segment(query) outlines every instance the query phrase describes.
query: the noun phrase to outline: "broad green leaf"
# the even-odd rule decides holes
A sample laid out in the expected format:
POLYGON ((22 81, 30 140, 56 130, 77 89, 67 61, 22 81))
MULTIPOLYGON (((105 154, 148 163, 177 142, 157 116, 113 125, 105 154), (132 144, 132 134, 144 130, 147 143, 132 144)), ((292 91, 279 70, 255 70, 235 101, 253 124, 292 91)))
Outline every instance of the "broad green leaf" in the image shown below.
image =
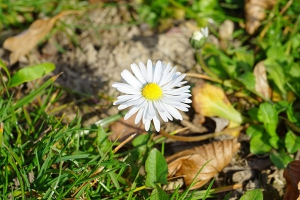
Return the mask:
POLYGON ((276 130, 278 122, 278 114, 274 106, 269 103, 265 102, 265 103, 260 104, 258 112, 258 117, 259 121, 264 123, 264 126, 267 132, 270 136, 269 143, 276 149, 278 149, 279 138, 276 132, 276 130))
POLYGON ((52 63, 43 63, 41 64, 40 64, 23 68, 18 71, 12 76, 11 81, 9 85, 9 87, 12 87, 17 86, 25 82, 27 82, 35 80, 42 77, 55 69, 55 65, 52 63))
POLYGON ((263 200, 263 194, 261 189, 252 189, 254 190, 250 190, 245 193, 240 199, 241 200, 263 200))
POLYGON ((256 83, 254 74, 250 72, 245 72, 245 73, 241 75, 236 79, 238 80, 242 83, 243 83, 246 88, 251 91, 255 93, 256 93, 255 88, 255 83, 256 83))
POLYGON ((248 111, 248 113, 251 118, 252 119, 258 121, 259 121, 258 116, 258 110, 260 110, 256 107, 252 107, 254 108, 250 108, 248 111))
POLYGON ((168 169, 167 164, 164 157, 163 156, 157 149, 152 149, 154 150, 151 150, 145 164, 145 169, 147 173, 146 180, 146 186, 155 188, 156 187, 156 183, 160 183, 165 184, 167 183, 167 179, 168 169))
POLYGON ((154 190, 152 192, 150 198, 150 200, 168 200, 169 198, 169 197, 163 189, 162 189, 157 185, 156 185, 154 190))
POLYGON ((251 138, 257 135, 261 135, 264 131, 264 127, 262 125, 254 124, 252 125, 251 125, 247 128, 246 133, 250 138, 251 138))
POLYGON ((298 63, 293 63, 291 66, 291 68, 289 72, 289 75, 293 77, 298 78, 300 77, 300 64, 298 63))
POLYGON ((293 159, 287 154, 285 152, 279 153, 275 152, 277 153, 272 153, 270 156, 270 158, 271 160, 278 169, 282 169, 286 167, 293 159))
POLYGON ((254 154, 259 154, 268 153, 272 148, 272 147, 269 142, 269 136, 263 132, 257 134, 251 138, 250 143, 250 152, 254 154))
POLYGON ((140 135, 139 135, 135 138, 134 139, 132 142, 132 145, 135 147, 142 146, 140 145, 145 145, 148 141, 150 137, 150 134, 142 134, 140 135))
POLYGON ((247 73, 248 72, 252 72, 252 69, 254 65, 254 56, 253 51, 245 50, 247 49, 243 49, 241 50, 240 50, 235 53, 235 57, 234 57, 236 61, 237 66, 241 69, 247 73))
POLYGON ((296 135, 291 131, 288 131, 285 137, 285 146, 287 150, 289 153, 293 153, 297 152, 300 148, 300 137, 296 135))
POLYGON ((267 50, 267 57, 273 59, 284 59, 285 52, 284 47, 279 43, 281 42, 274 42, 271 47, 267 50))
POLYGON ((276 109, 269 103, 265 102, 265 103, 260 104, 258 112, 258 119, 261 121, 259 122, 268 123, 277 123, 278 121, 278 115, 276 109))
POLYGON ((283 67, 274 59, 268 59, 264 61, 265 66, 267 71, 269 75, 273 80, 276 85, 284 98, 286 98, 286 91, 284 86, 285 86, 286 81, 285 74, 283 70, 283 67))

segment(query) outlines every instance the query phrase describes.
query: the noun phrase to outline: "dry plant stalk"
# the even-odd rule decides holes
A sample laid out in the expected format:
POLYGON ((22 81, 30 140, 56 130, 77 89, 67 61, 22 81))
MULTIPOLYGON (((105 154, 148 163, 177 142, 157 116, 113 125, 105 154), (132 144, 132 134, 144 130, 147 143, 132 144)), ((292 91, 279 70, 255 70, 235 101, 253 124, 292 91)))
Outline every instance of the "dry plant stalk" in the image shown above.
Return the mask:
POLYGON ((178 153, 166 158, 168 165, 168 172, 169 170, 168 178, 175 177, 183 177, 186 186, 190 186, 195 178, 194 184, 190 189, 195 189, 199 188, 205 184, 225 167, 229 164, 235 152, 239 149, 240 145, 235 139, 231 140, 217 141, 209 144, 197 147, 187 150, 178 153), (200 170, 200 172, 197 177, 197 175, 200 170))

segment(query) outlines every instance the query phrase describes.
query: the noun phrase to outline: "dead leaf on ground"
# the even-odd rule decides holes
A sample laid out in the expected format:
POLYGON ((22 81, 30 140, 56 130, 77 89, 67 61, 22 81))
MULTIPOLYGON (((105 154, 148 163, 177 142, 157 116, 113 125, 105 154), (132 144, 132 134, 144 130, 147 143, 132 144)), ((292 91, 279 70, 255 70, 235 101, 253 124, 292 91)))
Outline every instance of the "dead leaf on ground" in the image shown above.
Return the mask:
POLYGON ((38 43, 42 38, 46 36, 53 27, 56 21, 64 16, 72 14, 77 14, 80 12, 76 11, 66 11, 62 12, 50 19, 39 19, 33 22, 29 28, 21 33, 15 36, 7 38, 4 42, 3 47, 11 52, 9 59, 10 59, 10 65, 12 65, 18 61, 21 56, 25 55, 31 51, 38 43))
POLYGON ((263 61, 259 61, 261 62, 257 63, 255 67, 253 72, 255 77, 256 85, 255 83, 255 88, 256 92, 257 92, 263 96, 266 100, 269 100, 270 98, 270 92, 271 90, 268 83, 266 70, 263 61))
MULTIPOLYGON (((231 104, 222 88, 210 84, 204 83, 206 84, 199 85, 193 88, 192 93, 192 105, 196 112, 203 116, 212 117, 216 116, 236 122, 236 123, 233 124, 237 127, 241 124, 243 120, 241 115, 231 104)), ((237 134, 235 132, 234 136, 239 134, 237 134)), ((231 126, 232 128, 235 126, 231 126)))
POLYGON ((166 160, 168 164, 168 178, 177 177, 183 177, 186 186, 189 186, 195 178, 195 184, 190 189, 195 189, 199 188, 205 184, 225 167, 229 164, 234 154, 238 149, 241 145, 235 140, 225 140, 223 141, 219 141, 180 152, 169 157, 166 160), (197 177, 197 175, 200 170, 200 172, 197 177), (201 170, 202 166, 204 168, 201 170))
POLYGON ((284 200, 287 200, 299 198, 296 200, 300 200, 300 194, 299 190, 300 190, 299 186, 300 182, 300 160, 295 160, 288 164, 289 165, 285 168, 283 176, 286 180, 286 189, 284 197, 284 200))
POLYGON ((258 28, 261 24, 261 21, 265 19, 266 17, 266 10, 270 10, 275 5, 276 1, 277 0, 246 0, 245 5, 246 25, 246 30, 249 34, 253 34, 258 28))
POLYGON ((126 120, 123 119, 125 118, 121 118, 111 125, 111 132, 112 130, 113 134, 109 135, 109 139, 113 141, 118 140, 118 141, 122 141, 128 137, 128 136, 133 134, 135 133, 140 134, 146 131, 143 123, 141 122, 137 124, 135 124, 135 120, 136 114, 126 120), (119 135, 121 134, 121 136, 119 135), (120 139, 119 137, 120 136, 120 139))

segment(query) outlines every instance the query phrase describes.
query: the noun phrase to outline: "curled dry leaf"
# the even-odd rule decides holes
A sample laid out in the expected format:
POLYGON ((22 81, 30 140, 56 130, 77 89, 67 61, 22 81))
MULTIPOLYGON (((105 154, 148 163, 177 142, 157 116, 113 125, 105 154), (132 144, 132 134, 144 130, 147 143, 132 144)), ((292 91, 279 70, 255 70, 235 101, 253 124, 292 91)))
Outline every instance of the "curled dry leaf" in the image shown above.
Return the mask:
POLYGON ((193 181, 195 178, 194 184, 190 189, 195 189, 199 188, 205 184, 225 167, 229 164, 234 154, 238 149, 241 145, 235 140, 224 140, 215 142, 180 152, 170 157, 166 158, 168 165, 168 178, 175 177, 183 177, 185 183, 188 187, 193 181), (197 175, 200 170, 200 172, 197 177, 197 175), (201 170, 202 166, 204 168, 201 170))
POLYGON ((286 192, 285 190, 284 200, 288 200, 292 199, 300 199, 299 187, 300 179, 300 160, 295 160, 288 164, 288 165, 285 169, 283 175, 286 180, 286 192))
POLYGON ((78 13, 78 11, 65 11, 63 12, 62 12, 50 19, 39 19, 33 22, 29 28, 21 33, 19 35, 7 38, 4 42, 3 47, 8 50, 11 51, 10 58, 10 63, 11 65, 17 62, 21 56, 25 55, 33 49, 43 37, 45 37, 47 34, 53 27, 56 21, 62 17, 71 14, 78 13))
POLYGON ((271 99, 270 98, 270 92, 271 90, 268 83, 266 70, 263 61, 259 61, 261 62, 257 63, 255 67, 253 72, 255 77, 256 84, 255 85, 255 91, 261 95, 267 100, 271 99))
POLYGON ((275 5, 276 1, 277 0, 246 0, 245 5, 246 25, 246 30, 249 34, 253 34, 258 28, 261 24, 261 21, 265 19, 266 17, 266 13, 265 11, 270 9, 275 5))

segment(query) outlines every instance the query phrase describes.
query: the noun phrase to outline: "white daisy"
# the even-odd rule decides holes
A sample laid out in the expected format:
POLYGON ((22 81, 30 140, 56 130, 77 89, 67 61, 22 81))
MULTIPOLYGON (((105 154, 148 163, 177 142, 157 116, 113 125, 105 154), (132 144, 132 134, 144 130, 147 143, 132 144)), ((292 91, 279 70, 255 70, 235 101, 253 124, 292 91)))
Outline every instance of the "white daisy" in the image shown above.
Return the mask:
POLYGON ((207 38, 208 36, 208 27, 204 27, 206 28, 201 28, 200 31, 195 31, 193 34, 192 38, 199 41, 203 38, 207 38))
POLYGON ((132 74, 127 70, 125 70, 121 73, 124 83, 115 83, 111 85, 119 91, 126 94, 118 97, 118 100, 114 102, 114 105, 119 105, 118 108, 120 110, 131 107, 124 118, 126 120, 136 113, 135 124, 138 124, 141 119, 145 127, 146 131, 148 131, 152 120, 155 127, 156 131, 160 132, 160 122, 159 117, 166 122, 169 120, 177 119, 182 120, 182 116, 178 110, 187 111, 190 106, 186 104, 191 102, 190 97, 191 95, 189 90, 190 86, 183 86, 187 81, 182 81, 186 74, 181 74, 180 72, 176 72, 176 67, 172 68, 170 63, 166 65, 159 60, 154 66, 151 60, 147 61, 147 68, 141 61, 138 66, 135 64, 131 64, 132 74))

